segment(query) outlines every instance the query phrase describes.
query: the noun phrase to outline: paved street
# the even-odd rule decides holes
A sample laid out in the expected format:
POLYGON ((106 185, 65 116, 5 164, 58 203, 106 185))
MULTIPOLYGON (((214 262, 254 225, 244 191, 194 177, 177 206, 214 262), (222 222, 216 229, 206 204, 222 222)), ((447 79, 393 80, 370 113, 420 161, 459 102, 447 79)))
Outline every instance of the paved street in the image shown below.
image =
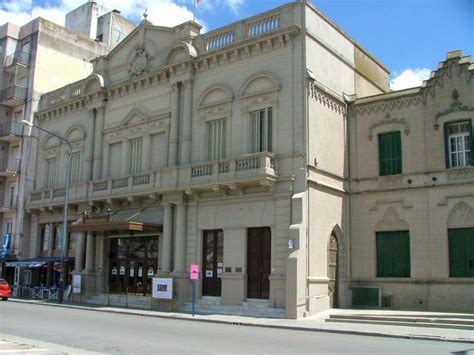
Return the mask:
POLYGON ((288 330, 274 329, 155 318, 37 305, 23 304, 11 302, 0 302, 0 341, 4 337, 12 336, 55 344, 59 346, 96 352, 134 354, 169 353, 301 353, 324 354, 332 353, 345 354, 469 354, 474 353, 474 345, 431 341, 397 339, 288 330))

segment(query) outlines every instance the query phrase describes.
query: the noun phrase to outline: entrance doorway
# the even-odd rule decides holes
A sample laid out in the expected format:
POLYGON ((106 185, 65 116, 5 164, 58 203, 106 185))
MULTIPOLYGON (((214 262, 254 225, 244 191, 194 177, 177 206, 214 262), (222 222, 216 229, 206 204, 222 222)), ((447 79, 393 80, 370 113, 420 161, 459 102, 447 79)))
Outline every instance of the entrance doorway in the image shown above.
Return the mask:
POLYGON ((271 271, 271 231, 269 227, 264 227, 260 228, 248 228, 247 245, 247 298, 258 299, 269 299, 269 293, 270 285, 269 278, 271 271))
POLYGON ((152 285, 152 279, 157 270, 158 254, 158 237, 145 237, 113 238, 110 239, 110 251, 109 292, 114 293, 142 295, 147 295, 151 293, 152 285))
POLYGON ((223 271, 223 230, 206 230, 203 234, 203 243, 202 282, 203 291, 202 292, 203 296, 221 296, 221 289, 222 283, 221 279, 223 271))
POLYGON ((329 280, 328 289, 330 301, 330 308, 338 308, 338 243, 336 235, 333 232, 330 237, 328 248, 328 276, 329 280))

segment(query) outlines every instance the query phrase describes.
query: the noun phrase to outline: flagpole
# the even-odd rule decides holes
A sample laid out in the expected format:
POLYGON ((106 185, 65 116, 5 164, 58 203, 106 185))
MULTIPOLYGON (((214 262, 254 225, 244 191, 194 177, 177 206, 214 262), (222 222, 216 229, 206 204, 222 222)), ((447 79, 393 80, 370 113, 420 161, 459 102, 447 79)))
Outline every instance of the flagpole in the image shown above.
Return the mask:
POLYGON ((196 8, 196 0, 194 0, 193 13, 193 22, 195 22, 196 8))

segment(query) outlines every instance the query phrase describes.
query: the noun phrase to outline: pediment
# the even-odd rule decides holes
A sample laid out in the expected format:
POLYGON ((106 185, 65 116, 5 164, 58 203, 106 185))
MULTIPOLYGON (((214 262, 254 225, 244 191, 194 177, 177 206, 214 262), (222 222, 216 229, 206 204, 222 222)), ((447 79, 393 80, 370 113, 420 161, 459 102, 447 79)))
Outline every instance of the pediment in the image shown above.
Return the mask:
POLYGON ((146 123, 150 119, 150 115, 139 109, 135 106, 124 118, 121 122, 118 127, 129 127, 138 125, 146 123))

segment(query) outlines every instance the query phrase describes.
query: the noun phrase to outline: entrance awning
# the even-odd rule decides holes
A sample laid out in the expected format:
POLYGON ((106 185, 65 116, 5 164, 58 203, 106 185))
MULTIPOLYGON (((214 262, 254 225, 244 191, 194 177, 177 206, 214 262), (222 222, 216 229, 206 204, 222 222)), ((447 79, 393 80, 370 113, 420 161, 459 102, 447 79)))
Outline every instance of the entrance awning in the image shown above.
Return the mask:
MULTIPOLYGON (((6 262, 5 265, 7 267, 15 267, 17 266, 27 268, 36 268, 41 267, 46 264, 50 262, 60 263, 61 259, 60 257, 36 257, 38 258, 27 259, 18 261, 10 262, 6 262)), ((68 257, 64 260, 66 261, 71 260, 75 258, 72 258, 68 257)))
POLYGON ((85 232, 108 231, 120 231, 143 232, 154 232, 161 233, 163 230, 163 224, 155 224, 143 222, 129 221, 107 221, 105 222, 101 222, 78 224, 74 224, 68 227, 69 232, 85 232))

